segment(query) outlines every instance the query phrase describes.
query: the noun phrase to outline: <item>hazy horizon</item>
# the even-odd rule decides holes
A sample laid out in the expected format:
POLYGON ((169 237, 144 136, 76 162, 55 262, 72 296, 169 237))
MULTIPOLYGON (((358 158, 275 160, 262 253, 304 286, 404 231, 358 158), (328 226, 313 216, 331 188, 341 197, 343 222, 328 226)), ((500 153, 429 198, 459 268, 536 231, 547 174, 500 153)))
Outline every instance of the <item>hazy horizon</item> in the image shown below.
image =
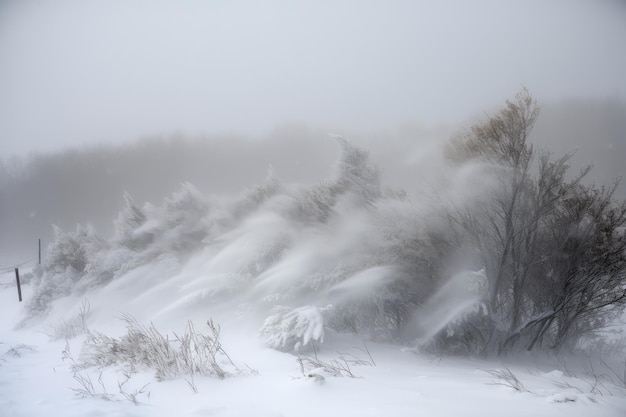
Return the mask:
POLYGON ((570 99, 623 99, 626 95, 626 55, 621 52, 626 35, 626 4, 619 1, 510 1, 446 2, 408 1, 345 1, 298 3, 284 1, 254 2, 91 1, 63 0, 52 2, 7 0, 0 3, 0 92, 0 151, 5 157, 99 143, 123 143, 145 137, 181 133, 189 136, 230 134, 262 137, 287 124, 302 124, 334 131, 376 131, 394 129, 404 124, 438 125, 464 123, 496 108, 525 85, 542 105, 557 104, 570 99))

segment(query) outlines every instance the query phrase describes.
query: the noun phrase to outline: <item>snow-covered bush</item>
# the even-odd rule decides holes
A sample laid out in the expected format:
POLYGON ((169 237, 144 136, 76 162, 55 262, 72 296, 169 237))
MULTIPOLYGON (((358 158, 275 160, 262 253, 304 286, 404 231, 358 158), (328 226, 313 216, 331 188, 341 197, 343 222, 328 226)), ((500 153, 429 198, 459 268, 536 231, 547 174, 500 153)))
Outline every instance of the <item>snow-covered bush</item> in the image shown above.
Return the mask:
POLYGON ((261 329, 261 334, 268 346, 275 349, 283 351, 298 351, 313 341, 323 342, 324 338, 324 319, 321 310, 314 306, 306 306, 294 309, 282 306, 276 306, 273 310, 273 314, 266 319, 261 329))
POLYGON ((139 251, 145 249, 149 243, 153 240, 154 236, 150 232, 138 233, 139 228, 146 223, 147 217, 143 210, 136 205, 130 193, 126 192, 124 194, 125 205, 119 213, 117 218, 114 223, 116 234, 115 239, 119 244, 132 250, 139 251))
POLYGON ((232 216, 235 221, 239 220, 257 210, 264 203, 281 192, 283 188, 282 184, 274 168, 270 165, 267 171, 266 177, 262 183, 246 190, 238 201, 235 202, 232 209, 232 216))
POLYGON ((201 246, 203 239, 207 237, 211 226, 204 221, 209 209, 208 205, 201 193, 191 183, 183 183, 178 191, 173 194, 171 198, 166 199, 162 207, 164 219, 160 230, 162 234, 160 238, 165 245, 165 250, 172 250, 178 253, 184 254, 201 246))
POLYGON ((114 223, 116 231, 115 237, 111 241, 107 241, 98 236, 92 228, 78 225, 75 232, 64 232, 61 228, 54 226, 55 240, 49 245, 42 269, 37 271, 35 282, 35 293, 28 307, 30 315, 40 314, 46 311, 54 300, 74 292, 82 292, 91 287, 104 285, 127 272, 149 262, 154 262, 162 258, 176 256, 184 259, 194 250, 202 247, 204 238, 208 235, 210 226, 204 221, 209 209, 205 200, 191 184, 185 183, 172 197, 165 200, 160 208, 147 203, 142 210, 136 206, 132 198, 127 192, 124 196, 125 204, 114 223))
POLYGON ((54 225, 55 241, 50 244, 47 251, 47 256, 44 261, 41 270, 34 281, 34 295, 28 305, 28 310, 31 315, 40 314, 48 310, 52 301, 58 298, 69 294, 76 289, 90 284, 99 285, 105 284, 109 278, 108 272, 93 267, 93 263, 109 249, 110 244, 98 236, 92 228, 78 225, 75 232, 65 232, 60 228, 54 225))
POLYGON ((342 138, 336 138, 340 148, 340 154, 336 164, 333 178, 325 181, 320 184, 305 188, 294 196, 294 203, 290 214, 295 220, 311 223, 326 223, 335 212, 338 204, 345 204, 351 208, 359 209, 373 202, 381 196, 380 177, 380 172, 369 157, 368 152, 354 145, 350 142, 342 138))
POLYGON ((337 138, 341 151, 339 159, 337 163, 335 185, 343 192, 350 192, 362 204, 373 202, 381 196, 380 175, 380 171, 373 163, 369 157, 369 153, 346 140, 342 138, 337 138))
POLYGON ((180 189, 170 197, 165 199, 162 205, 158 206, 146 203, 142 210, 138 211, 137 207, 127 205, 120 214, 118 230, 122 231, 126 237, 122 242, 131 248, 135 249, 139 258, 147 262, 164 253, 173 253, 179 256, 185 257, 203 245, 203 240, 209 235, 210 225, 206 221, 206 217, 209 211, 208 203, 196 188, 188 183, 182 183, 180 189))
POLYGON ((191 183, 182 183, 179 190, 175 192, 159 206, 147 203, 141 208, 136 205, 128 192, 124 194, 125 204, 114 223, 116 231, 114 242, 118 245, 132 252, 133 263, 140 264, 148 262, 165 253, 172 253, 178 256, 185 257, 203 245, 203 240, 209 235, 210 225, 206 219, 209 209, 207 201, 191 183))
POLYGON ((301 190, 294 196, 293 204, 289 211, 289 217, 301 223, 310 224, 325 223, 333 214, 334 209, 340 189, 335 184, 327 182, 301 190))
POLYGON ((94 254, 108 246, 106 242, 96 234, 93 228, 77 225, 75 232, 65 232, 57 226, 53 226, 55 238, 53 243, 48 247, 47 254, 44 264, 44 272, 61 273, 70 268, 78 273, 84 272, 89 264, 94 254))

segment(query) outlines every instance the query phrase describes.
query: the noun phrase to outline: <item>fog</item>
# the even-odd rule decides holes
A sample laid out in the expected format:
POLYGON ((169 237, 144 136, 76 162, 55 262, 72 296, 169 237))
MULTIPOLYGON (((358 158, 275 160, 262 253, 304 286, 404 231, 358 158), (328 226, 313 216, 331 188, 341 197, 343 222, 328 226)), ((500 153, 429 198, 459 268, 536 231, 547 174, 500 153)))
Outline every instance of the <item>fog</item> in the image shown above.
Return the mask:
MULTIPOLYGON (((124 205, 123 192, 129 192, 140 206, 147 202, 159 204, 184 182, 192 182, 204 195, 219 198, 236 198, 261 183, 271 166, 279 180, 287 184, 316 184, 327 180, 332 174, 339 151, 333 137, 326 129, 308 127, 302 124, 282 125, 263 137, 224 135, 188 136, 184 135, 162 135, 124 144, 92 145, 69 150, 35 154, 25 157, 12 157, 0 160, 0 248, 7 264, 36 255, 36 240, 41 237, 45 247, 52 239, 52 223, 66 230, 73 230, 77 223, 94 226, 98 233, 108 238, 113 232, 113 221, 124 205)), ((589 163, 594 166, 587 180, 609 185, 615 180, 626 176, 624 160, 626 153, 626 103, 618 100, 588 100, 564 101, 556 105, 544 105, 531 137, 537 148, 551 151, 557 156, 574 153, 571 161, 572 175, 589 163)), ((348 138, 370 153, 371 158, 381 171, 382 180, 389 187, 403 190, 416 201, 432 193, 445 169, 442 149, 449 139, 464 132, 471 125, 459 123, 432 127, 408 123, 392 130, 345 131, 348 138)), ((478 193, 474 185, 460 181, 456 186, 459 194, 478 193)), ((626 199, 626 182, 622 180, 617 189, 616 198, 626 199)))
MULTIPOLYGON (((624 174, 625 132, 626 55, 621 52, 626 35, 626 6, 620 1, 489 2, 339 1, 303 4, 284 1, 259 2, 91 1, 66 0, 54 1, 0 1, 0 160, 3 167, 0 202, 3 257, 20 258, 6 253, 30 252, 37 238, 51 239, 51 223, 70 230, 77 223, 94 225, 100 234, 108 235, 126 190, 141 204, 147 201, 158 202, 188 180, 204 193, 237 195, 262 180, 270 163, 284 182, 312 184, 327 178, 338 151, 329 133, 341 134, 369 151, 387 183, 417 196, 423 187, 431 187, 441 155, 439 149, 451 136, 496 110, 524 84, 543 107, 532 139, 560 155, 579 149, 572 161, 575 169, 593 163, 592 179, 605 184, 624 174)), ((620 185, 619 195, 626 196, 626 185, 620 185)))
POLYGON ((622 50, 626 35, 626 7, 623 1, 414 1, 339 1, 303 2, 275 1, 154 1, 6 0, 0 3, 0 151, 5 157, 97 143, 121 143, 149 136, 182 133, 189 135, 239 134, 265 137, 281 124, 302 123, 329 131, 394 129, 408 122, 431 126, 471 119, 500 105, 524 84, 542 104, 555 103, 568 98, 622 98, 626 92, 626 56, 622 50))

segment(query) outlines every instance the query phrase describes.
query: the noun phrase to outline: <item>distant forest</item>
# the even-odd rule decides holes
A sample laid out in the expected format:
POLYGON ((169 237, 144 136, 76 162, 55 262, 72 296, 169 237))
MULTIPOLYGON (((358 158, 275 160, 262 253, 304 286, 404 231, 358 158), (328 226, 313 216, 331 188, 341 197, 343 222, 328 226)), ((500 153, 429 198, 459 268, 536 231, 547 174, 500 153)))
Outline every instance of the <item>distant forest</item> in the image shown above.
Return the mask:
MULTIPOLYGON (((104 237, 113 231, 112 220, 124 204, 124 191, 129 192, 138 203, 149 201, 157 202, 178 188, 181 182, 190 182, 205 194, 239 194, 249 187, 262 181, 269 165, 273 166, 278 176, 285 182, 314 182, 326 176, 328 167, 335 158, 336 146, 326 131, 299 125, 287 125, 262 138, 236 137, 186 137, 179 135, 145 138, 123 146, 101 145, 21 157, 2 155, 0 161, 0 259, 7 263, 35 252, 37 238, 42 238, 45 246, 52 238, 52 224, 71 229, 78 223, 93 225, 104 237)), ((588 178, 601 184, 610 184, 617 178, 626 176, 626 102, 617 98, 604 100, 572 100, 550 105, 543 105, 531 137, 535 145, 561 155, 579 149, 571 160, 573 173, 590 163, 594 166, 588 178)), ((420 194, 412 185, 414 175, 428 175, 430 159, 422 155, 434 147, 442 146, 455 134, 463 133, 463 126, 446 126, 427 128, 417 125, 407 125, 391 131, 346 133, 350 140, 371 151, 372 158, 381 169, 386 182, 403 189, 410 195, 420 194)), ((622 181, 616 190, 616 198, 626 198, 626 182, 622 181)))

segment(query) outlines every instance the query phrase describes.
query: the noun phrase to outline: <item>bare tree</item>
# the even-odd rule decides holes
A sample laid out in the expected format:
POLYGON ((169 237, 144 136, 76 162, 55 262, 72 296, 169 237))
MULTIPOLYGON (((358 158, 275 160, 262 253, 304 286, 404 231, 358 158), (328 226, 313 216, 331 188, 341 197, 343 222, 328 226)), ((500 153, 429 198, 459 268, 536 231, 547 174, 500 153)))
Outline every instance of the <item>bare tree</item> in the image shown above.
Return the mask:
POLYGON ((582 183, 590 168, 585 169, 572 179, 567 178, 571 154, 554 160, 549 153, 536 152, 527 139, 539 113, 539 108, 525 88, 500 111, 484 123, 475 126, 464 136, 452 142, 447 155, 459 164, 472 159, 487 164, 498 180, 491 194, 480 207, 471 207, 455 212, 452 218, 478 249, 487 277, 488 297, 485 301, 489 311, 487 323, 472 327, 483 332, 476 340, 482 341, 483 352, 503 352, 517 346, 535 349, 549 339, 551 347, 559 348, 570 342, 575 342, 584 334, 602 327, 612 315, 623 308, 626 295, 624 287, 626 283, 625 237, 622 229, 626 222, 626 205, 615 203, 613 196, 615 188, 595 188, 582 183))
POLYGON ((527 322, 519 332, 530 331, 533 335, 529 348, 542 343, 546 337, 550 339, 550 346, 556 348, 575 343, 577 339, 600 328, 622 311, 626 298, 626 236, 623 229, 626 224, 626 202, 618 203, 613 200, 616 185, 610 187, 578 186, 576 192, 562 198, 548 225, 546 238, 542 246, 544 251, 550 254, 541 265, 541 281, 534 284, 538 289, 532 299, 539 299, 541 294, 543 313, 540 318, 527 322))

